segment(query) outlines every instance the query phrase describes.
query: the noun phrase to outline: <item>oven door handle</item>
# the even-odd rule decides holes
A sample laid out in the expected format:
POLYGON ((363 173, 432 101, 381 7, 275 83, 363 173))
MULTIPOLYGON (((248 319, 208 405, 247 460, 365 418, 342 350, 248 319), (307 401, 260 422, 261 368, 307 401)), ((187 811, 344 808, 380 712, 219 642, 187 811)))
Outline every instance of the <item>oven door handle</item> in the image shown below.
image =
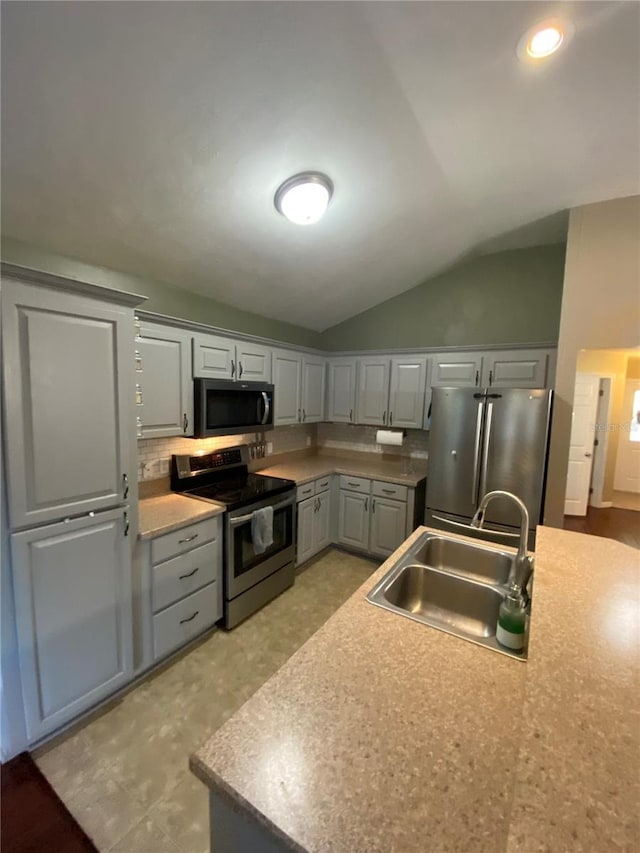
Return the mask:
MULTIPOLYGON (((232 528, 251 520, 254 513, 252 512, 247 514, 229 519, 229 524, 232 528)), ((272 506, 274 513, 278 511, 294 504, 294 497, 288 499, 272 506)))
MULTIPOLYGON (((268 421, 270 415, 271 405, 269 397, 266 392, 262 391, 261 394, 264 405, 264 413, 260 421, 260 412, 258 411, 258 417, 261 425, 266 425, 268 421)), ((260 403, 258 400, 258 410, 260 409, 260 403)))

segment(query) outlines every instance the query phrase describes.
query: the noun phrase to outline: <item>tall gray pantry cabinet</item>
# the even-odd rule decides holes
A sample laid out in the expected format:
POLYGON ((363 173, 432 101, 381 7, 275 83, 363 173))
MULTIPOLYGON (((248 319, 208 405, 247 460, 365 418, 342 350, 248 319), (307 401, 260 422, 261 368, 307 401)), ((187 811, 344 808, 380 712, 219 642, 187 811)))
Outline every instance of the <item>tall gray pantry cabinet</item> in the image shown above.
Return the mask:
POLYGON ((27 735, 32 744, 124 685, 132 675, 131 548, 134 532, 136 486, 135 463, 133 305, 141 299, 111 291, 80 292, 79 287, 50 286, 2 278, 2 321, 6 467, 16 625, 27 735))

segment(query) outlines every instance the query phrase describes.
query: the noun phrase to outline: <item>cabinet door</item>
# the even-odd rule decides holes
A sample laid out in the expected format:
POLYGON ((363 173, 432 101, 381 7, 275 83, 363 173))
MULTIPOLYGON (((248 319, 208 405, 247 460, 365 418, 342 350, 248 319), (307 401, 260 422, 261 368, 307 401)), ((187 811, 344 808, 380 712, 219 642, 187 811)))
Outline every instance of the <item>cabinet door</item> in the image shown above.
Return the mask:
POLYGON ((147 438, 180 435, 193 436, 193 383, 191 365, 191 334, 183 330, 157 324, 143 322, 141 328, 142 339, 135 341, 135 347, 140 355, 141 371, 136 372, 136 380, 142 390, 143 405, 136 408, 142 424, 142 437, 147 438))
POLYGON ((193 377, 227 379, 236 378, 236 348, 235 343, 232 339, 211 335, 193 335, 193 377))
POLYGON ((270 349, 261 345, 244 342, 239 342, 236 347, 237 359, 237 378, 247 381, 267 382, 271 382, 272 378, 272 354, 270 349))
POLYGON ((275 390, 275 409, 274 422, 275 426, 299 423, 302 417, 301 404, 301 383, 302 359, 300 355, 290 351, 280 350, 275 350, 273 354, 273 374, 275 390))
POLYGON ((368 550, 369 542, 369 496, 342 490, 340 490, 340 499, 339 531, 338 538, 340 543, 362 550, 368 550))
POLYGON ((54 730, 122 686, 130 679, 132 671, 131 566, 129 540, 125 535, 125 509, 119 509, 23 532, 12 536, 12 550, 16 616, 26 721, 30 743, 54 730))
POLYGON ((327 547, 331 544, 330 520, 330 492, 326 491, 319 495, 315 499, 317 508, 314 517, 314 551, 317 552, 327 547))
POLYGON ((431 387, 468 387, 479 386, 481 381, 483 360, 480 353, 467 352, 469 353, 453 353, 433 356, 432 361, 432 372, 431 387))
POLYGON ((385 357, 367 357, 359 359, 359 375, 357 401, 357 423, 383 426, 388 424, 388 412, 390 361, 385 357))
POLYGON ((297 555, 296 564, 300 565, 305 562, 315 553, 314 544, 314 527, 316 500, 315 496, 301 502, 297 506, 297 555))
POLYGON ((320 422, 324 420, 325 383, 326 369, 326 363, 324 359, 304 356, 302 370, 302 421, 308 423, 320 422))
POLYGON ((542 388, 547 387, 547 377, 548 353, 542 350, 518 350, 486 354, 485 361, 483 385, 491 387, 518 388, 542 388))
POLYGON ((406 517, 407 507, 406 503, 383 498, 374 497, 372 501, 371 516, 370 550, 372 554, 387 556, 397 549, 406 538, 406 517))
POLYGON ((6 410, 6 448, 11 526, 15 528, 44 523, 64 517, 107 508, 122 502, 130 473, 130 445, 134 432, 134 355, 132 310, 77 294, 11 281, 3 280, 3 364, 6 410))
POLYGON ((394 427, 420 429, 424 428, 424 413, 427 357, 396 357, 391 359, 391 371, 389 405, 389 425, 394 427))
POLYGON ((328 383, 326 420, 330 422, 338 422, 351 423, 355 422, 356 406, 356 369, 357 363, 356 359, 337 359, 328 361, 328 383))

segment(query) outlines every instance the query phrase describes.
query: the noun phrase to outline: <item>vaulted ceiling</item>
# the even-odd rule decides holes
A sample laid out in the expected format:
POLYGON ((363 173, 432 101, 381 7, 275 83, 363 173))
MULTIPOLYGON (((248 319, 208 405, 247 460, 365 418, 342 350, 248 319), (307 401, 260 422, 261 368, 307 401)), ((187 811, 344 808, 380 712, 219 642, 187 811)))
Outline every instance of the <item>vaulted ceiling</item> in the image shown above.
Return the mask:
POLYGON ((83 260, 176 284, 242 308, 320 331, 413 286, 482 246, 528 244, 540 223, 540 241, 560 239, 564 220, 553 215, 581 204, 640 192, 640 4, 633 2, 534 3, 526 2, 297 2, 195 3, 187 2, 2 3, 2 229, 6 235, 83 260), (273 194, 283 179, 308 168, 328 173, 336 189, 326 217, 314 226, 294 226, 274 210, 273 194), (575 24, 575 35, 566 49, 537 68, 521 63, 515 47, 526 28, 560 8, 575 24))

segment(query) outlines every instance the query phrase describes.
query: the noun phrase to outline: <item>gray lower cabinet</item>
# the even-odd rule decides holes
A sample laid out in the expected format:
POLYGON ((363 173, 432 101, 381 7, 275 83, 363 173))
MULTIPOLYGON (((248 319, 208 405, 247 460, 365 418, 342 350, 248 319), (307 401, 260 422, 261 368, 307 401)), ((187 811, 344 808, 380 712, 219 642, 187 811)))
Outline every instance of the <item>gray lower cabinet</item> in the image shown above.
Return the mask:
POLYGON ((141 326, 141 338, 135 341, 136 357, 136 382, 141 388, 142 404, 136 407, 140 423, 138 430, 139 438, 149 438, 182 435, 193 436, 193 385, 191 359, 192 334, 184 330, 168 326, 142 321, 141 326))
POLYGON ((126 509, 122 508, 17 533, 11 537, 13 575, 20 663, 28 738, 31 743, 58 728, 126 684, 132 674, 131 561, 125 516, 126 509))
POLYGON ((3 278, 2 287, 2 333, 8 496, 11 528, 16 529, 110 508, 126 500, 132 478, 130 450, 134 433, 134 378, 133 309, 84 295, 3 278))
POLYGON ((338 532, 338 540, 340 544, 361 550, 369 550, 369 533, 370 515, 369 510, 370 496, 340 489, 340 498, 338 532))
POLYGON ((191 524, 153 539, 150 546, 149 599, 152 659, 158 660, 176 650, 219 620, 223 614, 222 585, 222 515, 191 524))
POLYGON ((298 488, 298 495, 305 496, 309 491, 312 496, 300 501, 297 505, 297 551, 296 564, 300 565, 331 544, 331 504, 330 477, 324 477, 298 488))
POLYGON ((371 525, 369 549, 370 553, 379 556, 389 556, 406 539, 407 515, 407 504, 401 501, 373 496, 371 502, 371 525))

